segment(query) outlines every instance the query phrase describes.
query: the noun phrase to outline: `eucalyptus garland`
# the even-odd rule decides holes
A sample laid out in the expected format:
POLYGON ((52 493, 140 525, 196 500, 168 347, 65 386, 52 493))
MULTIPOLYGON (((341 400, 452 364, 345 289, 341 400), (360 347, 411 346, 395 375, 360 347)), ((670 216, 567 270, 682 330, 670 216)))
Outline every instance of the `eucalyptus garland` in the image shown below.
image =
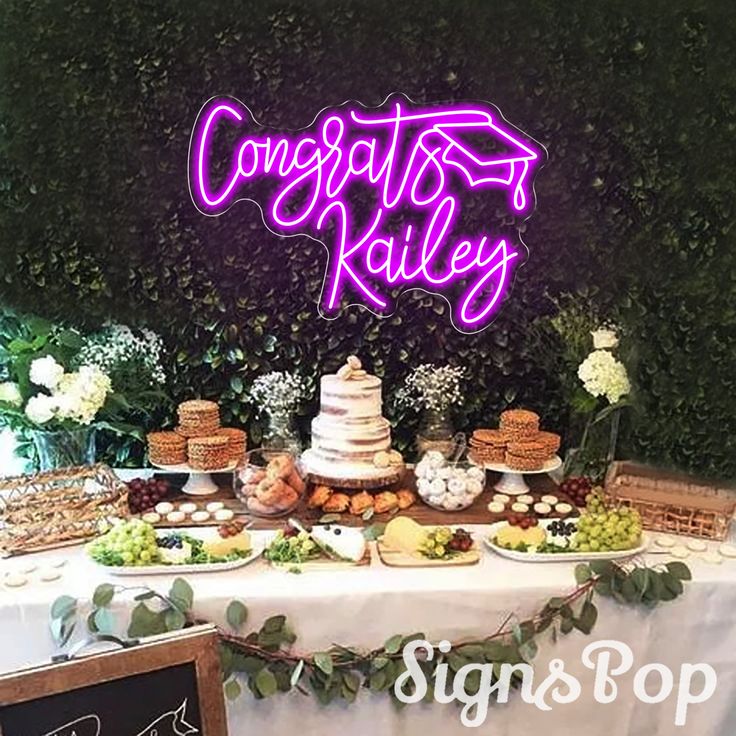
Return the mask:
MULTIPOLYGON (((258 629, 244 634, 249 612, 242 600, 232 600, 225 611, 226 627, 218 627, 224 688, 228 699, 238 698, 244 685, 259 699, 295 689, 304 694, 312 693, 323 705, 341 699, 353 703, 361 689, 387 693, 400 705, 393 685, 405 669, 401 651, 408 642, 426 638, 423 633, 395 634, 370 652, 360 648, 335 644, 323 651, 302 654, 293 649, 297 637, 284 614, 267 618, 258 629)), ((599 561, 578 564, 575 569, 576 586, 571 592, 550 598, 538 612, 525 620, 511 613, 495 631, 484 637, 453 642, 449 650, 433 660, 419 662, 428 682, 433 682, 438 665, 445 662, 453 673, 468 664, 493 664, 494 676, 504 664, 531 664, 538 651, 539 636, 548 631, 554 640, 575 630, 590 635, 598 619, 595 595, 610 597, 623 605, 652 607, 679 597, 684 591, 683 582, 691 579, 690 569, 682 562, 671 562, 651 568, 631 559, 625 562, 599 561)), ((183 578, 176 578, 167 594, 144 587, 114 586, 106 582, 96 587, 89 606, 66 594, 56 599, 51 608, 51 631, 59 647, 67 646, 80 622, 91 636, 115 633, 110 607, 116 597, 132 597, 134 602, 127 628, 127 636, 132 639, 173 631, 204 623, 194 612, 194 591, 183 578)), ((468 693, 477 692, 480 683, 471 675, 464 682, 468 693)), ((522 679, 512 678, 511 685, 518 689, 522 679)), ((434 688, 427 688, 427 699, 432 700, 434 688)), ((411 693, 412 683, 404 691, 411 693)))

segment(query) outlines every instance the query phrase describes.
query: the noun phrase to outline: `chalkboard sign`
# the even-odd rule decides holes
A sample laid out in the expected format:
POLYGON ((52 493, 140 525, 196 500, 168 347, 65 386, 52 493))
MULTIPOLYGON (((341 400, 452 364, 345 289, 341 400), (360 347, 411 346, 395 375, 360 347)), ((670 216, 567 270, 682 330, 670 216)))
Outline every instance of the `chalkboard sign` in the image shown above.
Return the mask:
POLYGON ((0 736, 223 736, 227 734, 217 646, 217 635, 213 627, 197 627, 173 636, 157 637, 128 649, 99 654, 58 664, 0 676, 0 736))

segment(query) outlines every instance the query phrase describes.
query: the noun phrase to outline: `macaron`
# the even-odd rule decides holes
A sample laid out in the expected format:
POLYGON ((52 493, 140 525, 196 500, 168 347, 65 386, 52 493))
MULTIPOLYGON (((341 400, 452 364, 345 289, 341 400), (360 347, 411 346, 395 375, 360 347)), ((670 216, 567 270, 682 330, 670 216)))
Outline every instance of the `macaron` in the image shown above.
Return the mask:
POLYGON ((172 503, 168 502, 160 502, 155 505, 155 512, 161 516, 165 516, 174 511, 174 507, 172 503))
POLYGON ((28 578, 24 575, 19 572, 9 572, 5 577, 3 581, 6 586, 14 588, 17 587, 22 587, 28 583, 28 578))
POLYGON ((234 517, 234 513, 232 510, 223 508, 214 512, 214 517, 216 521, 224 522, 232 520, 234 517))
POLYGON ((707 544, 703 541, 699 539, 691 539, 687 541, 687 548, 694 552, 705 552, 707 549, 707 544))
POLYGON ((491 501, 487 507, 489 512, 494 513, 502 513, 505 508, 505 504, 501 502, 495 501, 491 501))
POLYGON ((224 503, 220 501, 213 501, 206 504, 206 511, 213 514, 220 510, 224 509, 224 503))
POLYGON ((208 521, 210 517, 210 513, 204 510, 200 510, 192 513, 191 515, 191 519, 193 522, 200 523, 208 521))
POLYGON ((722 564, 723 560, 722 556, 716 552, 710 551, 705 553, 701 555, 701 559, 705 562, 709 564, 713 564, 717 565, 722 564))
POLYGON ((186 502, 179 505, 178 510, 188 515, 193 513, 197 511, 197 505, 192 502, 186 502))
POLYGON ((185 520, 186 516, 184 512, 180 510, 170 511, 166 516, 166 519, 168 522, 176 524, 181 523, 185 520))
POLYGON ((663 535, 659 535, 655 540, 655 544, 660 547, 669 549, 675 546, 676 543, 675 540, 671 537, 663 535))

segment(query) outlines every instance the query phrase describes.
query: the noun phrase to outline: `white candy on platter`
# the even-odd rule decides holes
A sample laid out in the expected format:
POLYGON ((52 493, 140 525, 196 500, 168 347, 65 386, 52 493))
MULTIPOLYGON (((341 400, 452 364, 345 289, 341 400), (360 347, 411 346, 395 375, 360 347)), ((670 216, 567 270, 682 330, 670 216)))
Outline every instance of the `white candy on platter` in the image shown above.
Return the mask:
POLYGON ((425 499, 432 505, 440 507, 444 506, 445 501, 446 497, 446 494, 440 494, 438 495, 430 495, 425 499))
POLYGON ((483 483, 476 479, 471 478, 466 482, 466 486, 468 493, 475 497, 481 494, 483 490, 483 483))
POLYGON ((446 465, 446 460, 444 456, 440 452, 436 451, 430 451, 422 458, 428 462, 430 467, 436 469, 440 468, 446 465))
POLYGON ((454 496, 460 496, 465 494, 466 490, 466 481, 462 480, 458 478, 451 478, 447 484, 448 492, 454 496))
POLYGON ((425 479, 427 475, 427 471, 429 470, 429 465, 423 461, 421 461, 415 466, 414 471, 415 477, 418 479, 425 479))
POLYGON ((467 472, 468 477, 479 482, 479 483, 484 484, 485 480, 485 470, 481 468, 475 466, 468 469, 467 472))
POLYGON ((459 498, 451 496, 447 498, 444 505, 447 510, 456 510, 462 507, 465 503, 459 498))
POLYGON ((449 467, 442 467, 437 470, 437 477, 444 480, 450 479, 453 475, 453 469, 449 467))
POLYGON ((432 486, 430 481, 424 478, 422 478, 417 481, 417 488, 418 492, 422 497, 426 497, 432 494, 432 486))
POLYGON ((445 482, 440 479, 435 479, 430 482, 431 494, 435 495, 443 493, 446 491, 446 486, 445 482))

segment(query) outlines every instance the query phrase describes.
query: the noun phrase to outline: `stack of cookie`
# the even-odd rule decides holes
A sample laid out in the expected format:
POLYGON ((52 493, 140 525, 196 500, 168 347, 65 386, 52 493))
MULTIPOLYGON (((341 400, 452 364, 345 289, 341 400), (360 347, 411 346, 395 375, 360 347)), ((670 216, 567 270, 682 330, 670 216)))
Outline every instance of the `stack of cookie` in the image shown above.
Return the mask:
POLYGON ((183 464, 187 462, 187 442, 186 438, 173 431, 160 431, 158 432, 152 432, 147 435, 147 443, 149 459, 151 463, 158 465, 172 465, 183 464))
POLYGON ((203 400, 189 400, 180 404, 177 409, 179 422, 174 431, 151 432, 147 437, 149 459, 152 464, 169 466, 188 464, 192 469, 207 471, 225 468, 242 460, 245 454, 247 438, 245 431, 235 428, 224 428, 220 426, 219 406, 216 402, 203 400))
POLYGON ((202 437, 215 435, 220 427, 219 405, 215 402, 203 400, 190 400, 179 404, 177 411, 179 423, 175 430, 181 435, 188 438, 195 437, 202 437))
POLYGON ((239 462, 244 456, 246 451, 247 437, 246 432, 237 428, 224 427, 217 430, 216 435, 227 437, 228 441, 228 450, 229 462, 239 462))
POLYGON ((224 468, 230 463, 229 441, 228 436, 214 435, 212 436, 193 437, 188 439, 188 461, 191 468, 198 470, 210 470, 224 468))
POLYGON ((540 417, 534 412, 522 409, 514 409, 503 412, 500 417, 499 429, 476 429, 470 440, 470 456, 473 461, 482 464, 505 464, 511 469, 527 471, 538 470, 555 456, 560 446, 560 436, 554 433, 540 430, 540 417))

